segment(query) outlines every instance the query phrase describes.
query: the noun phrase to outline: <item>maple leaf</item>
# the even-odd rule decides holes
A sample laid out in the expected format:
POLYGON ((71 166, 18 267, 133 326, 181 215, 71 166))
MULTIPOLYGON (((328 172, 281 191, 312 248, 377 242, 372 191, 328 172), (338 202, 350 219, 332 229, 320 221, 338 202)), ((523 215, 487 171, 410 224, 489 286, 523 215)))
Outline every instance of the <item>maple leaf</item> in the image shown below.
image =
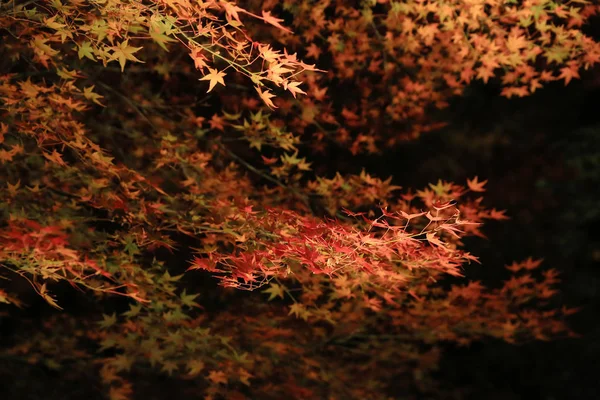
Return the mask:
POLYGON ((242 24, 239 18, 239 16, 238 12, 245 12, 245 10, 241 8, 234 4, 221 0, 220 3, 225 10, 228 21, 232 22, 231 21, 232 19, 240 25, 242 24))
POLYGON ((267 23, 268 23, 280 29, 281 30, 289 33, 293 33, 290 29, 286 28, 279 23, 283 21, 283 19, 279 19, 272 16, 270 12, 262 10, 262 14, 263 20, 267 23))
POLYGON ((99 100, 103 98, 103 96, 93 92, 95 85, 90 86, 86 88, 85 87, 83 93, 85 98, 99 105, 104 107, 104 106, 99 100))
POLYGON ((217 129, 223 131, 225 128, 224 124, 226 123, 225 119, 219 115, 218 114, 214 114, 209 121, 210 128, 213 129, 217 129))
POLYGON ((0 152, 0 162, 2 162, 3 163, 12 161, 13 157, 13 154, 10 152, 3 149, 1 149, 0 152))
POLYGON ((128 383, 122 382, 121 386, 116 387, 111 385, 109 392, 109 400, 130 400, 133 390, 132 385, 128 383))
POLYGON ((54 150, 52 150, 52 154, 44 153, 42 153, 45 159, 52 162, 57 165, 64 166, 68 165, 67 164, 62 158, 62 156, 58 151, 54 150))
POLYGON ((208 379, 215 384, 227 384, 228 378, 227 380, 227 375, 222 371, 221 371, 214 370, 209 373, 208 379))
POLYGON ((20 180, 19 180, 13 185, 8 182, 7 183, 7 187, 8 191, 11 196, 11 197, 15 197, 19 188, 20 188, 20 180))
POLYGON ((489 67, 481 66, 483 67, 478 68, 477 73, 477 78, 482 80, 485 82, 483 83, 488 83, 489 79, 493 77, 494 75, 493 68, 489 67))
POLYGON ((167 46, 167 42, 168 43, 176 42, 176 40, 162 33, 151 30, 150 33, 150 37, 162 48, 166 51, 168 52, 169 51, 167 46))
POLYGON ((432 45, 435 38, 435 35, 439 32, 437 24, 429 24, 420 27, 417 29, 417 33, 423 38, 423 42, 428 46, 432 45))
POLYGON ((192 376, 196 376, 197 375, 204 369, 205 365, 205 363, 199 360, 190 360, 187 364, 188 372, 187 370, 188 375, 192 376))
POLYGON ((248 371, 242 368, 240 368, 239 371, 239 381, 248 386, 250 386, 250 382, 249 379, 253 377, 248 371))
MULTIPOLYGON (((451 184, 447 182, 440 180, 438 180, 438 181, 435 185, 430 183, 429 186, 435 193, 435 194, 439 196, 443 196, 447 194, 451 189, 451 184)), ((429 197, 425 194, 424 193, 423 198, 429 197)))
POLYGON ((543 87, 538 79, 532 79, 530 83, 530 89, 531 93, 535 93, 536 90, 543 87))
POLYGON ((509 217, 505 215, 506 211, 507 210, 498 210, 494 208, 490 212, 490 217, 491 219, 500 220, 505 220, 510 219, 509 217))
POLYGON ((160 371, 162 371, 166 372, 169 376, 173 375, 171 374, 178 369, 178 364, 172 361, 164 361, 160 371))
POLYGON ((291 83, 284 82, 284 89, 289 90, 296 99, 296 93, 305 94, 307 93, 305 92, 299 88, 297 87, 302 83, 300 82, 295 81, 293 82, 289 82, 291 83))
POLYGON ((519 51, 527 46, 527 42, 526 38, 522 35, 513 33, 508 38, 506 42, 506 46, 508 50, 512 53, 518 53, 519 51))
POLYGON ((117 320, 116 313, 111 314, 113 315, 109 315, 103 314, 103 321, 99 321, 98 324, 101 328, 106 329, 116 324, 117 320))
POLYGON ((194 60, 194 62, 195 68, 201 70, 206 67, 207 68, 208 66, 205 61, 207 59, 202 53, 202 48, 198 47, 196 47, 191 49, 190 57, 194 60))
POLYGON ((196 307, 200 308, 201 306, 193 300, 195 299, 200 295, 198 294, 187 294, 186 290, 184 289, 180 295, 181 300, 183 305, 185 305, 189 307, 196 307))
POLYGON ((32 45, 44 54, 48 55, 48 56, 52 57, 58 54, 60 52, 56 50, 51 48, 50 46, 45 43, 47 43, 49 39, 47 39, 39 35, 36 35, 32 41, 32 45))
POLYGON ((321 53, 321 49, 313 42, 307 47, 307 51, 306 55, 307 57, 311 57, 317 59, 319 58, 321 53))
POLYGON ((264 293, 270 294, 269 295, 268 301, 270 301, 277 297, 284 298, 284 287, 278 284, 272 283, 271 283, 269 288, 265 290, 263 290, 263 294, 264 293))
POLYGON ((118 60, 123 72, 127 60, 143 63, 144 62, 136 58, 133 54, 134 53, 142 49, 142 47, 133 47, 128 44, 128 38, 116 46, 109 47, 113 52, 110 57, 109 61, 118 60))
POLYGON ((532 257, 528 257, 522 264, 525 270, 531 270, 535 269, 539 267, 543 261, 543 259, 534 260, 532 257))
POLYGON ((295 303, 290 306, 290 309, 288 315, 292 315, 292 314, 305 320, 307 320, 310 316, 310 312, 306 309, 304 305, 300 303, 295 303))
POLYGON ((61 307, 57 304, 55 299, 53 298, 49 292, 46 287, 46 282, 39 287, 39 293, 40 295, 48 304, 57 309, 62 310, 62 307, 61 307))
POLYGON ((501 91, 501 95, 506 97, 508 98, 512 98, 512 96, 524 97, 528 95, 529 94, 529 90, 527 86, 521 86, 519 87, 506 87, 501 91))
POLYGON ((225 82, 224 82, 223 78, 227 74, 219 70, 208 67, 209 71, 209 74, 205 75, 204 77, 199 79, 201 81, 205 80, 209 80, 209 88, 207 92, 207 93, 211 91, 215 86, 218 83, 223 84, 221 85, 225 86, 225 82))
POLYGON ((93 54, 95 50, 91 47, 91 43, 89 41, 85 41, 78 45, 78 55, 79 59, 86 57, 95 62, 95 58, 93 54))
POLYGON ((133 305, 135 304, 130 304, 130 310, 120 314, 128 318, 136 317, 134 316, 138 315, 142 308, 142 306, 141 304, 133 305))
POLYGON ((256 91, 258 92, 259 96, 269 108, 273 109, 278 107, 274 105, 274 104, 271 99, 272 98, 276 96, 271 93, 267 88, 264 92, 257 86, 255 86, 256 91))
POLYGON ((311 91, 314 98, 318 101, 322 101, 325 99, 326 93, 328 89, 327 87, 321 88, 314 86, 311 91))
POLYGON ((429 232, 427 233, 426 234, 426 238, 429 243, 433 245, 437 246, 441 248, 445 248, 446 247, 446 243, 443 242, 437 238, 433 232, 429 232))
POLYGON ((574 63, 570 63, 570 65, 566 67, 560 69, 561 73, 558 78, 560 79, 564 79, 565 83, 565 86, 569 84, 572 79, 579 79, 580 77, 577 67, 574 63))
POLYGON ((474 192, 485 192, 486 190, 483 186, 488 182, 487 180, 483 181, 478 181, 478 177, 476 175, 473 180, 471 180, 467 179, 467 183, 470 190, 474 192))
POLYGON ((125 356, 126 355, 121 354, 113 358, 110 363, 114 367, 117 372, 124 371, 130 371, 133 364, 135 360, 133 358, 125 356))

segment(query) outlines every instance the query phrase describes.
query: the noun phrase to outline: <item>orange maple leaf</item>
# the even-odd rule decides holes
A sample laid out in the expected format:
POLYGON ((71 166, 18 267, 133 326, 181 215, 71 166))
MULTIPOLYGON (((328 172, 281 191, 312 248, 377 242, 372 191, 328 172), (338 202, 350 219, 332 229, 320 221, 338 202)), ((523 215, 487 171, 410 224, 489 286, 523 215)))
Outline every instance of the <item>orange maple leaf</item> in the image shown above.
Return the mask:
POLYGON ((565 87, 572 79, 579 79, 580 77, 579 73, 578 72, 577 67, 574 63, 570 63, 570 65, 561 69, 561 73, 558 78, 560 79, 564 79, 565 83, 565 87))
POLYGON ((221 371, 218 371, 214 370, 209 373, 208 379, 215 384, 227 384, 227 377, 225 373, 221 371))
POLYGON ((11 152, 9 152, 3 149, 1 149, 0 152, 0 163, 8 162, 12 161, 13 157, 13 153, 12 155, 11 152))
POLYGON ((509 217, 505 215, 506 211, 507 210, 498 210, 494 208, 490 211, 490 215, 489 215, 491 219, 500 220, 505 220, 510 219, 509 217))
POLYGON ((222 131, 224 130, 225 119, 217 114, 214 114, 211 118, 209 122, 210 128, 213 129, 218 129, 222 131))
POLYGON ((297 81, 294 81, 289 83, 286 82, 285 81, 283 85, 285 89, 290 91, 294 97, 295 99, 297 93, 303 94, 307 94, 301 89, 297 87, 302 83, 297 81))
POLYGON ((476 175, 473 180, 471 180, 467 179, 467 183, 470 190, 474 192, 483 192, 487 189, 484 189, 484 185, 488 182, 487 180, 483 181, 478 181, 478 177, 476 175))
POLYGON ((226 1, 221 1, 220 3, 224 9, 228 20, 231 21, 232 19, 241 24, 241 21, 240 21, 238 12, 245 12, 245 10, 241 8, 234 4, 230 3, 226 1))
POLYGON ((268 23, 284 31, 289 33, 293 33, 290 29, 286 28, 279 23, 283 21, 283 19, 279 19, 272 16, 270 12, 262 10, 262 14, 263 20, 267 23, 268 23))
POLYGON ((494 75, 493 68, 489 67, 483 66, 477 69, 477 78, 482 80, 485 82, 483 83, 488 83, 489 79, 493 77, 494 75))
POLYGON ((508 98, 512 98, 512 96, 524 97, 528 95, 529 94, 529 90, 527 86, 522 86, 518 87, 506 87, 501 91, 501 95, 508 98))
POLYGON ((519 51, 527 46, 527 40, 523 35, 512 33, 508 38, 506 42, 506 46, 508 50, 512 53, 518 53, 519 51))
POLYGON ((267 89, 263 92, 258 86, 254 86, 257 91, 260 97, 268 107, 272 109, 277 108, 272 101, 271 98, 276 97, 267 89))
POLYGON ((321 49, 314 43, 311 43, 310 46, 308 46, 306 50, 307 50, 306 56, 309 57, 311 57, 315 59, 318 59, 321 53, 321 49))

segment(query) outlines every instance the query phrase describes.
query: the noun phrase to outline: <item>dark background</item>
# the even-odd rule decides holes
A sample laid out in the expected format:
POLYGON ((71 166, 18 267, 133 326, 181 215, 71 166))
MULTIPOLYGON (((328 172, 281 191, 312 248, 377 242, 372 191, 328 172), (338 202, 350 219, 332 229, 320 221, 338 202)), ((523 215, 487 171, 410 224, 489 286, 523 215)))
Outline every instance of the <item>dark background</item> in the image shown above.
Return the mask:
POLYGON ((461 182, 476 175, 488 180, 485 205, 507 210, 511 220, 488 223, 483 229, 489 240, 477 238, 468 240, 469 251, 479 256, 483 265, 467 267, 466 276, 494 286, 507 276, 503 266, 528 257, 544 258, 543 268, 555 268, 561 272, 562 283, 555 303, 583 309, 569 319, 570 325, 582 338, 544 342, 537 342, 516 346, 488 340, 465 349, 448 349, 438 376, 447 387, 470 386, 473 399, 597 399, 600 395, 598 376, 600 369, 600 214, 600 73, 591 71, 581 76, 582 80, 569 85, 553 84, 528 98, 507 100, 498 96, 499 90, 490 86, 469 88, 465 97, 455 100, 444 115, 452 123, 441 131, 425 135, 416 142, 403 145, 383 158, 370 160, 370 170, 384 176, 393 174, 397 185, 417 188, 439 179, 461 182))

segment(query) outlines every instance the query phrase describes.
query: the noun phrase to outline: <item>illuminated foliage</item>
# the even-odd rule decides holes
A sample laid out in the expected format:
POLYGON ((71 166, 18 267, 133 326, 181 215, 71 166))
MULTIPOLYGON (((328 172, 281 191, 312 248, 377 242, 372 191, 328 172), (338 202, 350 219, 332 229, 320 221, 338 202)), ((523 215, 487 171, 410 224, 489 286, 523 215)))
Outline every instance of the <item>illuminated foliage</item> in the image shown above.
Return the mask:
MULTIPOLYGON (((315 173, 328 166, 316 165, 319 153, 341 145, 353 153, 374 152, 440 126, 426 117, 430 109, 443 107, 472 81, 499 81, 504 96, 525 96, 549 81, 578 79, 580 70, 600 61, 600 46, 579 29, 599 8, 582 0, 568 2, 479 0, 375 2, 320 1, 246 2, 168 0, 147 2, 114 0, 6 2, 0 12, 0 169, 3 179, 0 191, 0 261, 7 278, 23 277, 50 306, 62 308, 57 282, 65 282, 93 297, 104 312, 102 318, 73 318, 65 311, 44 322, 46 330, 21 339, 9 351, 33 364, 42 360, 55 369, 68 362, 98 373, 111 400, 130 398, 135 391, 132 372, 148 368, 180 380, 204 398, 387 398, 398 379, 423 391, 436 392, 430 374, 436 367, 442 342, 464 345, 490 336, 512 342, 572 335, 561 319, 574 310, 547 308, 558 281, 554 269, 538 273, 539 262, 531 259, 507 267, 515 274, 499 288, 489 290, 477 281, 442 287, 444 276, 463 277, 463 266, 478 259, 464 249, 463 237, 480 235, 483 221, 506 219, 505 212, 485 207, 481 195, 487 184, 476 177, 463 185, 440 181, 421 190, 406 190, 367 173, 315 173), (209 284, 196 288, 193 279, 220 283, 218 309, 209 308, 209 284), (186 265, 172 265, 170 254, 191 253, 186 265), (114 298, 127 302, 127 309, 115 308, 114 298), (252 291, 246 296, 229 288, 252 291)), ((19 307, 26 306, 8 287, 0 290, 0 302, 19 307)))

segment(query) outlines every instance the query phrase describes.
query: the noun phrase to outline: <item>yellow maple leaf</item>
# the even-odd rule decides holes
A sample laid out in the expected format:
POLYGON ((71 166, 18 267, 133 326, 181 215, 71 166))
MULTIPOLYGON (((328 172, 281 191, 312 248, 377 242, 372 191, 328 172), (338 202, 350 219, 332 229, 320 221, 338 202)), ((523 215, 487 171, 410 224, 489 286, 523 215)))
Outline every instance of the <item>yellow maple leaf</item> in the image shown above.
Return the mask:
POLYGON ((305 320, 307 320, 310 316, 310 312, 306 309, 304 305, 299 303, 294 303, 294 304, 290 306, 290 309, 288 315, 292 315, 292 314, 305 320))
POLYGON ((133 54, 143 48, 141 47, 133 47, 128 44, 128 39, 127 39, 115 46, 109 47, 113 52, 109 60, 110 61, 114 60, 118 60, 120 64, 122 72, 123 71, 127 60, 143 63, 144 62, 136 58, 133 54))
POLYGON ((281 297, 283 300, 284 296, 284 287, 278 284, 272 283, 271 283, 269 288, 265 290, 263 290, 263 293, 269 294, 269 298, 268 301, 270 301, 277 297, 281 297))
POLYGON ((207 93, 211 91, 215 86, 218 83, 223 84, 221 85, 225 86, 225 81, 224 83, 223 77, 226 76, 226 73, 217 70, 212 68, 208 67, 210 73, 199 79, 201 81, 205 80, 209 80, 209 88, 207 92, 207 93))
POLYGON ((93 92, 95 85, 86 88, 84 88, 83 93, 85 98, 99 105, 104 107, 104 106, 99 100, 104 97, 100 95, 94 92, 93 92))

